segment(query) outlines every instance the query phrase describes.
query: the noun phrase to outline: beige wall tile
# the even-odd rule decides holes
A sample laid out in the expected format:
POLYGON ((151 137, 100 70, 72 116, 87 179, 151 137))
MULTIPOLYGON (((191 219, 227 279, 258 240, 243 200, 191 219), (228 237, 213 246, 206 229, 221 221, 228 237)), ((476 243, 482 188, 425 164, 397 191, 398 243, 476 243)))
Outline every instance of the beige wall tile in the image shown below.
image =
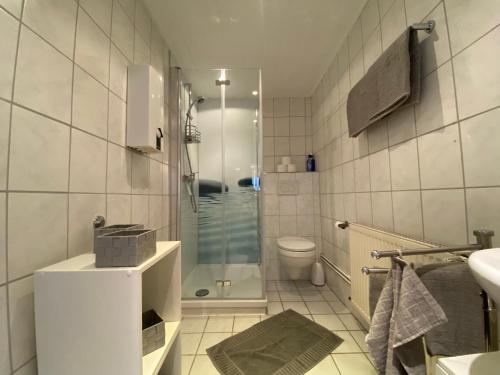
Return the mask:
POLYGON ((17 20, 2 9, 0 9, 0 35, 2 35, 2 48, 0 51, 0 97, 10 100, 12 93, 12 86, 13 82, 15 58, 17 45, 17 36, 19 27, 19 23, 17 20))

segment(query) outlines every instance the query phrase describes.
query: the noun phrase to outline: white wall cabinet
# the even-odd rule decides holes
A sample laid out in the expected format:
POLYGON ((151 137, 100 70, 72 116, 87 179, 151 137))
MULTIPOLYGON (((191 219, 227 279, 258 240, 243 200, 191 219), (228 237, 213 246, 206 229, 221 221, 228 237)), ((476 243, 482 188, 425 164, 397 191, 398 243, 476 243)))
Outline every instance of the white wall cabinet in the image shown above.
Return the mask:
POLYGON ((180 375, 181 369, 180 327, 181 321, 181 252, 180 242, 158 242, 156 255, 137 267, 95 268, 95 254, 86 254, 58 263, 35 272, 35 315, 38 367, 39 375, 142 375, 159 374, 180 375), (164 347, 142 357, 142 312, 153 308, 165 320, 166 340, 164 347))

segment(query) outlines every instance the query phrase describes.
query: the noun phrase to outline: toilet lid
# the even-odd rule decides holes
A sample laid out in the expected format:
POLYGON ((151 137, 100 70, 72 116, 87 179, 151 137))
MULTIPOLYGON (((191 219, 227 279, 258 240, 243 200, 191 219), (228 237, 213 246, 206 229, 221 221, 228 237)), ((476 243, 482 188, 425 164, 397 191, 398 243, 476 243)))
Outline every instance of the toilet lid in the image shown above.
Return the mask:
POLYGON ((282 237, 277 240, 278 246, 282 249, 289 251, 303 252, 304 251, 310 251, 315 249, 315 243, 304 238, 296 237, 282 237))

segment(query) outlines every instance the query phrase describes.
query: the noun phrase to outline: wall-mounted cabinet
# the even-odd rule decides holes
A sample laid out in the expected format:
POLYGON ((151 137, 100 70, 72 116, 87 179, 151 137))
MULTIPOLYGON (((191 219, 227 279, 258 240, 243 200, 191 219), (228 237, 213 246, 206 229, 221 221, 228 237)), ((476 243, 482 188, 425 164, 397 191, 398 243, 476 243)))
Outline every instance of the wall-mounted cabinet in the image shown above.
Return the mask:
POLYGON ((56 264, 35 272, 35 314, 38 370, 40 375, 142 375, 165 374, 180 375, 181 357, 180 341, 181 307, 181 265, 180 242, 158 242, 156 255, 137 267, 95 268, 95 254, 85 254, 56 264), (153 308, 165 321, 165 345, 146 356, 142 356, 142 313, 153 308))
POLYGON ((162 152, 164 147, 164 87, 163 76, 150 65, 129 65, 128 70, 127 116, 127 146, 143 152, 151 153, 156 152, 162 152))

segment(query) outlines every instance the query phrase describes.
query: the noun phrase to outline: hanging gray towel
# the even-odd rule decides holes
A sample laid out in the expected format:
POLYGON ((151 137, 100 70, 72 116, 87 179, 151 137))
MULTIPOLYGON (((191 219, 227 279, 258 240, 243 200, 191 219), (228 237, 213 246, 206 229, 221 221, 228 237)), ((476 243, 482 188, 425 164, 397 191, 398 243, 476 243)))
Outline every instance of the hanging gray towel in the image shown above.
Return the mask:
POLYGON ((410 27, 386 50, 368 70, 364 77, 352 88, 348 96, 347 105, 348 127, 350 137, 355 137, 370 125, 385 117, 397 109, 420 102, 421 77, 420 58, 417 31, 410 27))
POLYGON ((390 274, 383 289, 373 317, 367 340, 367 344, 379 373, 390 375, 397 374, 426 375, 425 357, 421 337, 434 328, 446 322, 446 317, 442 309, 422 283, 411 267, 402 267, 399 263, 393 260, 390 274))
POLYGON ((456 356, 482 352, 486 351, 484 332, 484 319, 482 307, 481 287, 476 282, 467 264, 463 262, 455 262, 451 263, 442 263, 430 264, 417 268, 416 272, 423 283, 443 309, 449 321, 427 333, 425 337, 427 350, 430 355, 456 356))
POLYGON ((370 318, 372 318, 378 301, 380 297, 382 291, 388 275, 388 273, 374 273, 368 275, 369 279, 369 308, 370 318))

